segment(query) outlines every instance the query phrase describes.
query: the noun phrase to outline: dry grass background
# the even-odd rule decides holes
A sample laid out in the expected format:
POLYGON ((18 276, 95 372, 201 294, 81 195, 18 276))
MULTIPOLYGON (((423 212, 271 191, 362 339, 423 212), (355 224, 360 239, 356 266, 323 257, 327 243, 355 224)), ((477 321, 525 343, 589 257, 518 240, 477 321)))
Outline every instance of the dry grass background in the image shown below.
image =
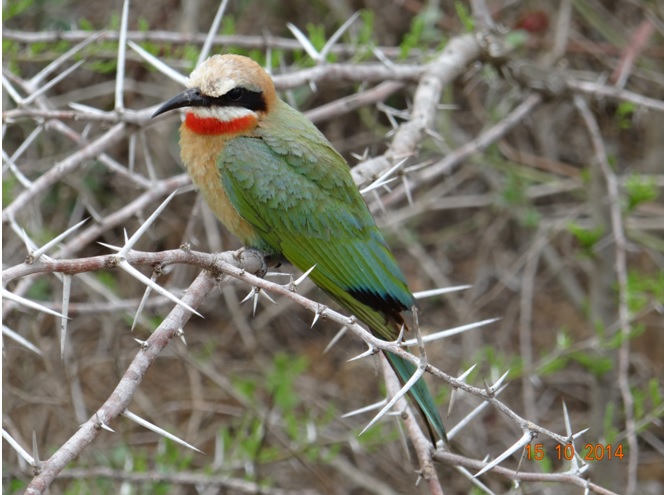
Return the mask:
MULTIPOLYGON (((662 9, 657 3, 581 0, 542 5, 535 2, 488 2, 491 18, 505 26, 530 28, 510 59, 549 74, 554 66, 566 80, 593 82, 592 89, 544 98, 503 137, 422 183, 427 167, 411 173, 412 205, 399 185, 366 196, 414 291, 470 283, 470 290, 422 301, 423 334, 499 316, 500 322, 427 345, 429 362, 455 376, 477 363, 467 382, 481 387, 511 369, 501 400, 523 417, 564 435, 563 399, 570 413, 574 431, 590 427, 581 444, 624 445, 625 458, 593 462, 588 477, 614 493, 664 494, 664 441, 662 393, 664 342, 663 143, 664 55, 662 9), (582 95, 594 117, 620 192, 626 251, 617 243, 609 215, 611 200, 578 95, 582 95), (619 380, 630 384, 639 464, 630 473, 627 423, 619 380), (633 338, 620 340, 620 290, 626 296, 633 338), (622 287, 615 259, 624 254, 629 277, 622 287), (659 103, 659 111, 644 100, 628 101, 631 93, 659 103), (601 96, 602 88, 617 88, 618 96, 601 96)), ((323 320, 310 329, 311 315, 282 298, 276 306, 262 299, 253 318, 250 304, 238 305, 250 289, 245 283, 227 283, 210 295, 186 327, 186 346, 176 338, 149 369, 129 408, 207 453, 196 454, 120 417, 52 484, 51 493, 429 493, 429 485, 416 485, 418 463, 402 439, 397 419, 387 418, 358 438, 372 413, 341 419, 342 414, 382 399, 382 379, 373 358, 346 363, 366 346, 350 335, 323 353, 339 326, 323 320), (148 472, 149 481, 130 477, 148 472)), ((145 311, 133 334, 128 331, 145 287, 123 272, 111 269, 74 278, 65 364, 61 363, 58 318, 14 307, 3 309, 3 324, 35 344, 44 353, 38 356, 5 337, 3 363, 3 428, 29 451, 34 431, 41 459, 48 459, 110 395, 138 350, 134 338, 146 339, 173 305, 158 299, 145 311)), ((366 36, 396 63, 425 64, 437 54, 444 39, 464 33, 473 20, 479 28, 481 9, 464 19, 471 6, 449 1, 329 2, 230 2, 224 22, 224 35, 271 36, 274 74, 312 64, 302 49, 277 47, 294 37, 285 24, 328 37, 359 8, 372 15, 374 29, 367 33, 368 14, 357 21, 333 54, 338 63, 359 63, 363 53, 352 43, 366 36), (411 41, 414 47, 402 61, 397 55, 411 41)), ((101 38, 83 51, 85 63, 45 93, 42 114, 21 114, 5 90, 3 101, 3 207, 9 207, 23 189, 8 163, 37 127, 42 129, 15 163, 31 182, 82 147, 71 138, 74 131, 90 141, 109 130, 111 122, 73 119, 44 114, 76 102, 109 112, 114 109, 116 42, 101 38)), ((68 246, 68 259, 109 254, 98 242, 122 245, 125 230, 133 234, 167 194, 164 190, 117 224, 104 227, 113 214, 147 192, 95 155, 74 173, 67 174, 11 216, 40 245, 87 216, 97 229, 83 242, 68 246)), ((408 165, 441 160, 503 119, 532 92, 491 66, 475 63, 444 90, 430 135, 422 139, 408 165)), ((123 4, 66 1, 5 3, 3 72, 13 88, 33 76, 78 41, 30 40, 30 35, 75 32, 82 27, 115 32, 123 4)), ((148 33, 169 32, 172 38, 141 43, 184 75, 192 68, 218 3, 157 1, 131 3, 129 29, 148 33), (186 42, 191 33, 201 33, 198 41, 186 42)), ((407 112, 417 83, 413 81, 381 101, 345 113, 336 109, 316 123, 348 160, 381 155, 390 144, 393 130, 385 108, 407 112)), ((186 242, 199 251, 222 251, 239 247, 190 191, 177 196, 135 248, 145 251, 174 249, 186 242)), ((104 154, 149 182, 180 176, 175 118, 133 128, 104 154)), ((522 435, 517 426, 489 407, 451 442, 453 451, 475 459, 499 455, 522 435)), ((126 108, 140 110, 158 104, 180 89, 128 50, 124 99, 126 108)), ((335 80, 294 87, 285 96, 302 110, 310 110, 375 86, 335 80)), ((7 287, 59 310, 63 284, 53 275, 13 280, 7 287)), ((489 473, 481 480, 496 493, 551 493, 582 493, 578 486, 532 482, 515 489, 507 477, 489 473)), ((3 445, 3 492, 22 493, 33 474, 5 441, 3 445)), ((23 241, 3 214, 3 269, 22 263, 27 253, 23 241)), ((446 494, 478 491, 452 464, 440 461, 435 466, 446 494)), ((554 441, 539 437, 548 459, 524 462, 522 472, 563 471, 566 465, 555 459, 554 441)), ((179 264, 158 281, 173 290, 187 288, 199 270, 179 264)), ((460 393, 446 423, 453 427, 482 401, 460 393)), ((232 50, 263 58, 266 52, 239 39, 212 49, 214 53, 232 50)), ((444 412, 451 392, 447 383, 428 377, 444 412)), ((325 302, 323 294, 308 287, 304 295, 325 302)), ((517 453, 503 464, 513 470, 520 460, 517 453)))

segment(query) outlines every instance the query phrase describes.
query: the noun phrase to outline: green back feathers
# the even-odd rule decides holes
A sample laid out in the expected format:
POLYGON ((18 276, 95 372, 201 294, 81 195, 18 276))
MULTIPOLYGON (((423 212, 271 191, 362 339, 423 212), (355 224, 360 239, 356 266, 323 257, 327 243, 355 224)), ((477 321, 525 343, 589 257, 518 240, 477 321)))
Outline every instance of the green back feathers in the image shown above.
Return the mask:
POLYGON ((311 276, 313 281, 339 300, 339 290, 356 295, 359 300, 390 313, 410 308, 413 300, 404 278, 351 177, 346 163, 316 128, 300 114, 282 102, 277 110, 281 117, 278 122, 267 120, 259 127, 256 137, 238 137, 228 143, 221 156, 219 166, 224 188, 239 214, 255 227, 256 238, 242 240, 247 244, 282 256, 303 271, 317 265, 311 276))
MULTIPOLYGON (((247 245, 272 254, 280 255, 302 271, 317 267, 309 274, 312 281, 363 322, 376 334, 387 341, 397 339, 402 320, 400 313, 411 308, 414 300, 403 275, 354 183, 344 160, 309 120, 283 102, 277 101, 275 108, 259 125, 255 135, 231 139, 225 146, 218 163, 222 184, 230 201, 240 215, 254 227, 253 237, 241 240, 247 245)), ((438 437, 445 438, 445 429, 424 380, 420 379, 409 392, 426 421, 433 440, 435 432, 438 437)), ((413 364, 387 352, 388 359, 402 383, 406 383, 416 370, 413 364)))

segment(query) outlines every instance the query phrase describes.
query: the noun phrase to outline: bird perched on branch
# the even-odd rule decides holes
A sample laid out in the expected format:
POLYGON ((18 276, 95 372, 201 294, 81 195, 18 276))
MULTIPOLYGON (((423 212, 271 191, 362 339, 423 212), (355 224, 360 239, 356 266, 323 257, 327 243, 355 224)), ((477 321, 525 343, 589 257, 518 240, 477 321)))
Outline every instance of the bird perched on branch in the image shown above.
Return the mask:
MULTIPOLYGON (((152 117, 177 108, 186 108, 186 115, 180 130, 181 157, 193 181, 214 213, 228 229, 248 247, 258 249, 270 257, 286 260, 302 271, 315 267, 309 275, 313 282, 370 328, 374 335, 389 341, 397 338, 404 323, 402 312, 412 309, 414 300, 403 275, 352 179, 347 163, 317 128, 302 114, 281 100, 269 75, 254 60, 238 55, 214 55, 193 71, 188 80, 188 89, 163 104, 152 117)), ((425 382, 421 377, 408 392, 422 414, 432 437, 445 438, 443 423, 425 382)), ((389 352, 386 357, 402 383, 406 383, 417 370, 413 364, 389 352)))

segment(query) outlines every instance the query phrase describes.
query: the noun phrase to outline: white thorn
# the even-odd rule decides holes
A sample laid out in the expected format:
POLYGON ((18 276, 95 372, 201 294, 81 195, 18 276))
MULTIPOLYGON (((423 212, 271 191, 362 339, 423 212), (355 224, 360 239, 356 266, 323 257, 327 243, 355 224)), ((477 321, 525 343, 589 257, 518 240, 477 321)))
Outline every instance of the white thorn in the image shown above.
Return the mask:
POLYGON ((113 251, 119 252, 122 248, 105 243, 98 241, 97 243, 102 246, 107 248, 113 251))
POLYGON ((357 11, 340 27, 335 32, 325 44, 321 51, 319 55, 319 61, 325 61, 329 52, 334 45, 338 40, 356 19, 360 16, 361 12, 357 11))
POLYGON ((36 467, 34 461, 33 457, 15 441, 3 427, 1 431, 2 436, 14 449, 23 459, 31 465, 36 467))
POLYGON ((158 293, 166 297, 173 302, 183 307, 194 314, 202 318, 204 317, 190 306, 179 299, 168 291, 157 284, 143 274, 128 263, 125 259, 121 259, 116 265, 121 268, 138 280, 151 287, 158 293))
POLYGON ((6 326, 2 324, 2 334, 27 348, 29 350, 39 355, 43 355, 42 351, 30 342, 17 333, 12 330, 6 326))
POLYGON ((296 280, 290 285, 296 287, 304 281, 314 269, 315 269, 316 265, 314 265, 310 268, 304 273, 296 280))
POLYGON ((32 448, 33 454, 32 452, 33 460, 33 466, 38 469, 41 469, 41 462, 39 458, 38 447, 36 432, 33 429, 32 436, 32 448))
POLYGON ((491 391, 491 395, 494 395, 496 390, 501 386, 503 382, 506 378, 511 370, 508 370, 490 387, 491 391))
POLYGON ((148 229, 172 199, 178 192, 177 190, 168 196, 152 214, 140 227, 131 238, 126 241, 122 249, 120 250, 119 255, 123 257, 130 251, 133 246, 148 229))
MULTIPOLYGON (((450 337, 476 328, 487 325, 499 320, 499 318, 494 318, 461 326, 427 335, 422 337, 422 341, 425 343, 450 337)), ((402 343, 406 346, 412 346, 417 344, 417 339, 410 339, 402 343)))
POLYGON ((61 361, 65 361, 65 352, 67 329, 69 304, 71 292, 71 288, 72 276, 68 274, 64 274, 62 279, 63 285, 63 295, 62 310, 63 316, 61 320, 60 333, 61 361))
POLYGON ((116 68, 115 102, 115 111, 121 111, 124 109, 124 103, 123 94, 125 78, 126 47, 129 9, 129 0, 124 0, 122 9, 120 30, 118 42, 118 52, 116 68))
POLYGON ((477 473, 473 476, 476 478, 480 476, 502 462, 505 459, 514 453, 514 452, 523 448, 533 440, 534 436, 532 432, 529 430, 524 433, 524 435, 508 449, 499 456, 493 461, 487 465, 477 473))
POLYGON ((41 305, 35 302, 22 297, 12 293, 4 288, 2 288, 2 298, 16 303, 20 305, 59 317, 66 317, 66 316, 51 309, 41 305))
POLYGON ((39 258, 55 245, 65 238, 71 233, 79 228, 90 219, 88 217, 77 224, 60 234, 43 246, 32 253, 32 255, 36 260, 39 258))
MULTIPOLYGON (((128 46, 133 49, 136 53, 154 68, 169 78, 182 86, 186 86, 188 78, 170 67, 156 57, 145 50, 133 41, 128 41, 128 46)), ((155 111, 157 108, 155 105, 155 111)))
POLYGON ((95 415, 97 421, 97 425, 101 428, 112 433, 116 432, 102 420, 99 416, 98 411, 95 415))
POLYGON ((258 289, 256 287, 252 287, 250 291, 244 299, 240 301, 240 304, 242 304, 251 299, 254 298, 255 294, 256 293, 258 289))
POLYGON ((29 104, 42 94, 44 93, 64 79, 71 73, 83 64, 87 60, 80 60, 59 74, 47 83, 37 89, 31 93, 28 97, 23 100, 22 104, 27 105, 29 104))
POLYGON ((418 367, 414 374, 411 377, 398 392, 390 400, 381 410, 367 425, 360 433, 361 436, 365 432, 381 418, 395 405, 397 401, 401 399, 420 378, 424 373, 425 369, 422 367, 418 367))
POLYGON ((388 402, 384 399, 375 403, 346 413, 341 416, 341 418, 346 418, 361 414, 378 409, 382 407, 388 402))
MULTIPOLYGON (((140 302, 135 315, 133 319, 131 328, 129 332, 133 332, 146 303, 152 290, 150 286, 146 286, 146 288, 142 298, 140 302)), ((155 284, 158 277, 157 273, 153 271, 153 273, 150 280, 155 284)))
POLYGON ((197 67, 207 58, 213 43, 215 37, 219 30, 220 25, 226 8, 229 0, 223 0, 218 8, 205 41, 201 50, 197 63, 197 67))
POLYGON ((413 293, 414 299, 423 299, 435 296, 449 293, 468 289, 472 287, 472 285, 461 285, 457 286, 432 289, 413 293))
POLYGON ((347 360, 346 362, 351 362, 362 359, 366 357, 371 356, 377 353, 378 349, 371 345, 370 344, 368 350, 354 357, 347 360))
POLYGON ((314 328, 313 327, 320 317, 324 317, 324 312, 326 311, 327 307, 323 305, 318 304, 316 308, 315 315, 310 328, 314 328))
POLYGON ((302 46, 307 53, 314 61, 319 62, 319 53, 303 32, 293 24, 289 22, 287 26, 293 34, 297 40, 302 46))
POLYGON ((346 332, 347 332, 348 328, 345 324, 330 341, 324 350, 323 353, 324 354, 328 352, 343 336, 346 332))
POLYGON ((203 452, 192 445, 182 440, 176 436, 149 422, 141 418, 128 410, 125 410, 122 414, 123 416, 148 429, 177 443, 184 446, 203 454, 203 452))

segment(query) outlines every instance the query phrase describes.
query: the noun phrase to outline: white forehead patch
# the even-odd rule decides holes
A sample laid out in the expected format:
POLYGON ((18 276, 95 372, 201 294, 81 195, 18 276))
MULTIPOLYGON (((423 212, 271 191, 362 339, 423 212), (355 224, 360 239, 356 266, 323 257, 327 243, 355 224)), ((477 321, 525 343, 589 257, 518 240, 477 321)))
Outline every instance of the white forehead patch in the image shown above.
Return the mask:
POLYGON ((189 88, 199 88, 203 94, 214 97, 218 97, 223 95, 238 85, 236 81, 231 77, 219 77, 219 73, 215 74, 213 65, 204 63, 195 69, 187 80, 186 85, 189 88))

